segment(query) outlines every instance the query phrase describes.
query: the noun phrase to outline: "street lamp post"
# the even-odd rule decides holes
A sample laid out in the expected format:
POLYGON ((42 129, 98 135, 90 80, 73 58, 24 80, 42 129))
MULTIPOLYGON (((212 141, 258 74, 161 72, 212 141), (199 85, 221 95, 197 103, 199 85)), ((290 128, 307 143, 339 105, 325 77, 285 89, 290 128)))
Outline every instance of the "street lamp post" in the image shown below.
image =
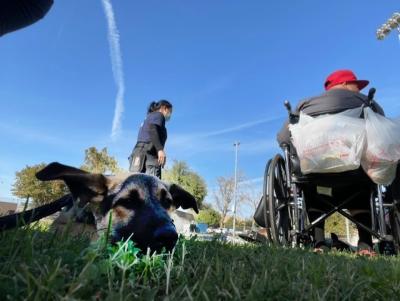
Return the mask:
POLYGON ((238 141, 233 144, 235 148, 235 162, 234 181, 234 197, 233 195, 234 200, 233 217, 233 237, 235 237, 236 223, 236 219, 237 201, 237 171, 238 153, 238 148, 240 144, 238 141))
POLYGON ((400 14, 399 12, 395 12, 392 16, 391 18, 390 18, 377 30, 376 35, 378 40, 382 40, 393 30, 397 29, 399 32, 399 38, 400 36, 400 14))

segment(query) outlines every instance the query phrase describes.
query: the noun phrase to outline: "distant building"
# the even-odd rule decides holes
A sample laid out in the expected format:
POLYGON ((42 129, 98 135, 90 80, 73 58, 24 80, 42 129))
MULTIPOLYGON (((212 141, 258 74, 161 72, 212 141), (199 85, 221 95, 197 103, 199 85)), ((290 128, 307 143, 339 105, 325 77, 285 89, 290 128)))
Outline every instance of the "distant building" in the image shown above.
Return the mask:
POLYGON ((206 223, 198 223, 196 226, 196 232, 199 233, 207 233, 208 229, 208 224, 206 223))
POLYGON ((12 214, 16 212, 18 204, 17 203, 2 201, 0 199, 0 216, 2 216, 12 214))
POLYGON ((191 225, 195 225, 195 218, 194 216, 189 210, 185 211, 179 210, 175 210, 175 211, 171 213, 171 217, 174 221, 175 226, 178 233, 178 234, 189 235, 191 232, 191 225))
MULTIPOLYGON (((2 216, 15 213, 20 212, 24 210, 26 204, 26 200, 18 199, 19 198, 4 197, 0 197, 0 216, 2 216)), ((31 203, 28 203, 26 209, 30 209, 31 207, 31 203)))

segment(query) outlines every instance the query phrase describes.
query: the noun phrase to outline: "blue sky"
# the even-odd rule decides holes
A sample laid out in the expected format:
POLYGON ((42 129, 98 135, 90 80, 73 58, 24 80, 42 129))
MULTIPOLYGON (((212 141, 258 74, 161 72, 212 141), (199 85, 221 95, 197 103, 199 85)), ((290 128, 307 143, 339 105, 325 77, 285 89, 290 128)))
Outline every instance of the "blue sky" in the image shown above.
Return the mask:
POLYGON ((274 137, 286 115, 282 102, 287 98, 294 104, 302 98, 320 93, 324 79, 332 70, 345 68, 353 69, 361 79, 369 79, 377 90, 376 97, 390 116, 400 116, 400 46, 396 31, 382 42, 375 39, 376 29, 400 8, 398 1, 322 1, 318 0, 298 1, 140 1, 126 0, 112 1, 116 25, 120 34, 119 43, 122 59, 119 76, 124 86, 123 102, 124 108, 120 118, 121 126, 115 139, 111 138, 116 96, 119 88, 114 79, 110 54, 107 22, 101 0, 57 1, 44 19, 32 26, 4 36, 0 41, 1 68, 0 73, 0 196, 11 197, 10 189, 17 171, 28 165, 56 161, 79 167, 83 160, 84 149, 91 146, 108 147, 110 153, 117 158, 122 167, 128 168, 127 158, 136 140, 137 130, 145 115, 146 107, 150 101, 165 98, 174 103, 174 113, 168 127, 169 135, 166 151, 169 160, 184 160, 207 181, 211 193, 217 177, 232 175, 234 170, 234 140, 240 140, 239 168, 251 180, 259 186, 266 160, 279 151, 274 137))

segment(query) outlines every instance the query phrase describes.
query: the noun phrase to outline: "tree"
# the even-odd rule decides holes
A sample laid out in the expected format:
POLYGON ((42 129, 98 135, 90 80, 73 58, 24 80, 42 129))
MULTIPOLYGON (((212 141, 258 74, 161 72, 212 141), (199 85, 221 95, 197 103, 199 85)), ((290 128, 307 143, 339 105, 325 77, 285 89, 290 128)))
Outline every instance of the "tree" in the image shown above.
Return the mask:
POLYGON ((205 223, 209 225, 207 226, 214 227, 218 227, 220 220, 221 217, 220 216, 219 212, 213 209, 214 208, 207 207, 207 208, 200 210, 200 211, 196 218, 196 221, 200 223, 205 223))
MULTIPOLYGON (((251 181, 242 181, 242 182, 238 184, 240 185, 242 193, 243 202, 244 204, 248 204, 251 208, 253 213, 254 214, 261 199, 262 195, 262 191, 255 186, 251 181)), ((251 227, 253 230, 255 227, 255 223, 254 218, 251 218, 252 222, 251 227)))
POLYGON ((81 169, 94 173, 113 173, 113 174, 117 173, 121 170, 119 167, 116 159, 108 154, 107 148, 105 147, 100 151, 95 147, 90 147, 85 150, 85 156, 84 163, 81 167, 81 169))
MULTIPOLYGON (((246 229, 251 227, 252 225, 252 220, 248 219, 244 219, 239 217, 236 218, 236 223, 235 228, 236 226, 236 231, 246 230, 246 229)), ((224 228, 233 228, 233 216, 228 216, 225 220, 224 228)))
MULTIPOLYGON (((36 179, 35 174, 46 166, 45 162, 44 163, 31 166, 27 166, 19 172, 16 172, 16 179, 12 190, 14 195, 21 198, 25 198, 30 197, 36 206, 48 203, 56 199, 69 192, 63 181, 51 181, 43 182, 36 179)), ((109 155, 106 147, 99 151, 94 147, 91 147, 85 150, 85 158, 84 163, 81 168, 87 171, 95 173, 103 173, 110 172, 115 173, 120 171, 116 159, 109 155)))
POLYGON ((217 190, 214 194, 215 202, 218 209, 220 213, 220 227, 223 228, 225 224, 225 220, 230 209, 231 205, 233 201, 234 187, 234 178, 232 177, 224 178, 226 177, 217 177, 217 186, 218 186, 217 190))
POLYGON ((69 192, 63 181, 49 181, 45 182, 38 180, 35 176, 35 174, 46 166, 45 162, 37 165, 27 166, 20 171, 16 173, 16 179, 13 185, 12 191, 14 195, 20 198, 30 198, 33 202, 34 206, 39 206, 50 202, 55 200, 69 192))
MULTIPOLYGON (((234 177, 233 176, 229 177, 217 177, 217 189, 214 194, 215 203, 221 215, 220 227, 224 227, 225 225, 228 213, 230 212, 233 204, 234 198, 234 177)), ((246 197, 244 193, 240 190, 238 185, 237 189, 236 202, 236 207, 239 208, 241 203, 243 202, 246 197)), ((239 172, 237 180, 238 184, 244 178, 243 174, 239 172)))
POLYGON ((163 180, 180 185, 180 186, 186 190, 194 196, 200 209, 202 208, 203 201, 207 194, 207 187, 204 180, 195 172, 190 170, 186 162, 182 161, 174 161, 172 168, 165 171, 163 175, 163 180))

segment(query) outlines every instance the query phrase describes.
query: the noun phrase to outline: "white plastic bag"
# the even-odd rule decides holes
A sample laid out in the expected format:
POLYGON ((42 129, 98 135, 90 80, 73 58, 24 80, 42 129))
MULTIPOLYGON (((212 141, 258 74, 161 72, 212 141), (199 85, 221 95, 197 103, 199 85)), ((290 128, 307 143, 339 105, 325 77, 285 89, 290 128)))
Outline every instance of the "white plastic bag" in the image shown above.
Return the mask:
POLYGON ((361 108, 357 108, 334 114, 322 115, 314 118, 300 112, 300 118, 298 123, 293 125, 289 125, 289 129, 291 133, 293 145, 295 146, 300 162, 301 171, 303 174, 316 173, 331 173, 342 172, 359 168, 365 142, 365 120, 358 118, 361 112, 361 108))
POLYGON ((364 170, 375 183, 384 185, 388 185, 392 183, 395 177, 397 165, 400 158, 400 119, 390 119, 376 113, 369 108, 365 108, 364 113, 366 124, 366 137, 367 143, 362 157, 361 164, 364 170))

